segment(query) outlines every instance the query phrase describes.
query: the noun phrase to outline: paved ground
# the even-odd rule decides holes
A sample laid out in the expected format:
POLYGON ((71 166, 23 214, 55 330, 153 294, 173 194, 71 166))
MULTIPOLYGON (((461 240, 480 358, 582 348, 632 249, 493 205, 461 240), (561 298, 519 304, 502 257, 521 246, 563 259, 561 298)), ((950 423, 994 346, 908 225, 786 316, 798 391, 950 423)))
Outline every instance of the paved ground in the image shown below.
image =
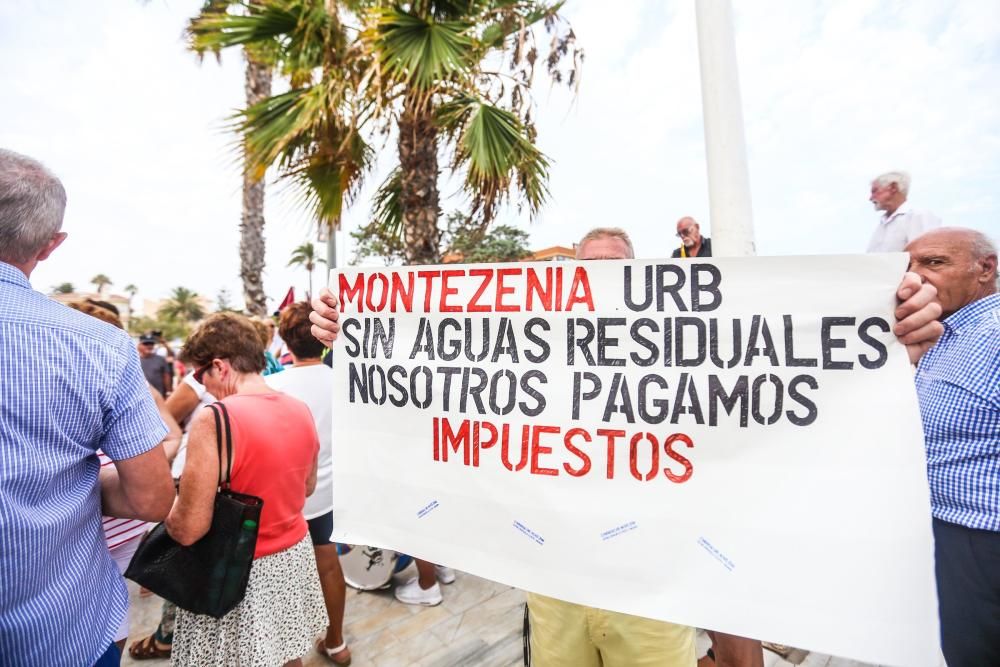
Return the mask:
MULTIPOLYGON (((400 604, 394 600, 391 591, 361 592, 348 588, 345 635, 352 650, 354 666, 395 667, 419 666, 424 667, 512 667, 522 664, 522 636, 524 593, 510 587, 458 572, 456 583, 443 587, 444 602, 436 607, 419 607, 400 604)), ((129 582, 133 611, 130 640, 145 636, 154 630, 158 622, 161 602, 157 597, 139 598, 135 584, 129 582)), ((863 663, 802 651, 790 655, 791 663, 765 650, 765 667, 872 667, 863 663)), ((309 667, 328 666, 332 664, 316 654, 310 654, 303 662, 309 667)), ((708 639, 700 632, 699 645, 701 654, 708 647, 708 639)), ((412 566, 396 577, 404 579, 416 574, 412 566)), ((169 661, 143 661, 151 666, 164 665, 169 661)), ((138 664, 125 655, 122 665, 138 664)))
MULTIPOLYGON (((467 666, 504 667, 522 664, 522 639, 524 593, 510 587, 459 572, 455 583, 442 587, 445 601, 435 607, 419 607, 397 603, 391 591, 361 592, 348 588, 345 624, 345 634, 352 651, 354 666, 397 667, 416 665, 431 667, 467 666)), ((161 601, 155 597, 139 598, 135 584, 129 582, 133 611, 130 639, 143 637, 153 631, 158 623, 161 601)), ((303 662, 309 667, 329 666, 330 662, 312 653, 303 662)), ((396 576, 404 579, 416 574, 412 564, 410 569, 396 576)), ((140 664, 125 655, 122 665, 140 664)), ((168 663, 151 660, 142 662, 152 666, 168 663)))

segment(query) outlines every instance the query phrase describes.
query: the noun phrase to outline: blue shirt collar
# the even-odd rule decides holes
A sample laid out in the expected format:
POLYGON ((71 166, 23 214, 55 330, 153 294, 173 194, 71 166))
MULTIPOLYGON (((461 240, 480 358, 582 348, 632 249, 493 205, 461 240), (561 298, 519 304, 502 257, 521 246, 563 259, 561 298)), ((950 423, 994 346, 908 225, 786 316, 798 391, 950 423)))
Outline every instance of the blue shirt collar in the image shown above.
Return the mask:
POLYGON ((31 289, 31 286, 26 275, 22 271, 7 263, 0 262, 0 282, 4 282, 11 283, 19 287, 31 289))
POLYGON ((974 322, 980 319, 984 315, 994 310, 1000 312, 1000 293, 995 293, 973 302, 953 313, 942 322, 948 328, 957 331, 966 325, 974 322))

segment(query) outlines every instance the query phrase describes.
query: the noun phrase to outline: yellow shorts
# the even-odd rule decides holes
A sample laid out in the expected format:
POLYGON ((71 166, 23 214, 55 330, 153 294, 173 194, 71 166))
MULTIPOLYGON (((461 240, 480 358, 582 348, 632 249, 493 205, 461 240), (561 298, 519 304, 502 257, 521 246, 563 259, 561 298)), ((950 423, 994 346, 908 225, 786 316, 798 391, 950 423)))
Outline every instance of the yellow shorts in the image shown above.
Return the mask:
POLYGON ((528 593, 531 662, 534 667, 692 667, 696 665, 695 628, 574 604, 535 594, 528 593))

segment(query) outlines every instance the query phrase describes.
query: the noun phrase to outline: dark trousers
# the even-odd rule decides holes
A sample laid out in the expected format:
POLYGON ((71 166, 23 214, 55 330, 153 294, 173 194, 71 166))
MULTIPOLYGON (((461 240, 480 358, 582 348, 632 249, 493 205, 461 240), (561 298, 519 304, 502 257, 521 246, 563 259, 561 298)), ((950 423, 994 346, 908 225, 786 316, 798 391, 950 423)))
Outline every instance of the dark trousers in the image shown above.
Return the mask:
POLYGON ((935 553, 943 654, 949 667, 973 667, 1000 666, 1000 532, 976 530, 934 519, 935 553))
POLYGON ((118 667, 121 660, 121 656, 116 644, 111 643, 104 654, 96 662, 93 667, 118 667))

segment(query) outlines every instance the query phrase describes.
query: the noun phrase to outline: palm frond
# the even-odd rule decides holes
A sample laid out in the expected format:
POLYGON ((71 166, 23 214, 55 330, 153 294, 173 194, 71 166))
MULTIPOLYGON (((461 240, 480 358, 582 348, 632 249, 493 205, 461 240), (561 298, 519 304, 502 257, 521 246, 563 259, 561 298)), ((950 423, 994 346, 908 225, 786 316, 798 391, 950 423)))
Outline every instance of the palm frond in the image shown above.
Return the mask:
POLYGON ((316 263, 326 263, 326 260, 317 255, 315 245, 311 242, 305 242, 294 249, 291 257, 286 267, 299 266, 312 270, 316 263))
POLYGON ((234 128, 242 139, 246 162, 246 168, 258 178, 262 177, 266 168, 277 161, 285 154, 306 142, 315 129, 322 126, 329 113, 324 86, 315 85, 310 87, 294 89, 268 98, 237 113, 233 118, 234 128))
POLYGON ((214 52, 234 46, 248 46, 272 41, 294 30, 298 23, 298 17, 281 3, 268 3, 264 5, 254 5, 234 2, 228 4, 236 11, 242 8, 242 12, 220 11, 219 6, 207 7, 196 17, 190 21, 186 31, 189 47, 197 53, 214 52))
POLYGON ((422 91, 430 90, 441 81, 449 79, 472 68, 476 62, 470 59, 473 43, 470 36, 472 25, 465 21, 424 19, 395 7, 374 10, 374 29, 369 31, 369 36, 379 57, 379 63, 386 76, 400 82, 404 82, 422 91))
MULTIPOLYGON (((428 4, 428 13, 437 19, 451 20, 462 19, 467 19, 478 15, 495 3, 490 0, 434 0, 428 4)), ((501 0, 509 2, 510 0, 501 0)))
POLYGON ((247 166, 255 176, 262 177, 268 167, 276 164, 280 178, 287 179, 296 191, 298 203, 311 212, 320 224, 335 226, 339 221, 345 201, 349 203, 357 193, 364 175, 374 163, 374 151, 365 140, 357 123, 342 112, 343 102, 331 95, 331 86, 317 84, 271 97, 238 113, 235 120, 247 166))
POLYGON ((246 49, 249 54, 262 62, 279 65, 286 74, 300 81, 306 73, 322 65, 330 31, 331 16, 326 12, 324 3, 307 0, 271 0, 267 2, 208 2, 199 15, 190 21, 186 33, 190 49, 201 55, 209 51, 217 53, 222 49, 240 46, 246 49))
POLYGON ((511 11, 501 11, 499 18, 481 30, 479 40, 486 48, 502 48, 508 37, 541 21, 549 20, 557 15, 565 3, 565 0, 554 3, 541 3, 537 2, 525 3, 508 2, 501 4, 511 5, 511 11), (517 7, 518 4, 527 4, 527 7, 517 7))
POLYGON ((450 135, 455 144, 453 167, 466 169, 465 188, 472 200, 473 212, 481 215, 485 224, 492 220, 500 205, 511 198, 515 189, 528 205, 530 214, 535 216, 547 197, 548 160, 533 143, 531 128, 523 124, 514 113, 472 96, 464 96, 441 107, 437 119, 442 129, 450 135))
POLYGON ((320 225, 333 226, 339 223, 345 203, 351 203, 359 190, 364 174, 370 170, 374 162, 374 152, 357 131, 350 132, 336 143, 314 145, 311 154, 303 156, 298 164, 288 163, 281 173, 296 188, 298 203, 310 211, 320 225))
POLYGON ((373 222, 379 225, 386 231, 388 235, 397 238, 401 236, 403 229, 403 212, 401 200, 402 182, 402 171, 398 165, 380 186, 373 197, 372 216, 373 222))

